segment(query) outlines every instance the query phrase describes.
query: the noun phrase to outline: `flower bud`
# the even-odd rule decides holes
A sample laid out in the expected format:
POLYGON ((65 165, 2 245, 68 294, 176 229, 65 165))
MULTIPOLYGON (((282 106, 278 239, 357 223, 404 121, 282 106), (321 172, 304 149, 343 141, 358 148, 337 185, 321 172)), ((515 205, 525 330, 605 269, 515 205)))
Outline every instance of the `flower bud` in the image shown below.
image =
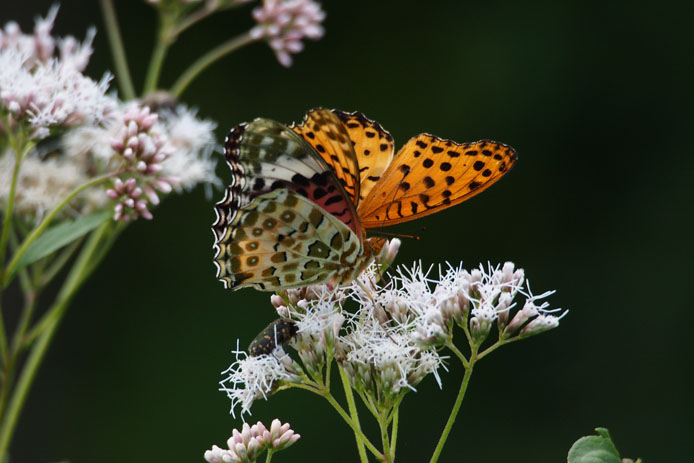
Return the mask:
POLYGON ((526 338, 550 330, 559 326, 559 317, 546 314, 542 314, 533 320, 524 327, 519 334, 519 338, 526 338))
POLYGON ((518 311, 515 315, 511 321, 504 329, 502 335, 504 337, 508 337, 512 335, 524 324, 531 318, 539 314, 537 308, 532 300, 528 300, 525 304, 522 310, 518 311))

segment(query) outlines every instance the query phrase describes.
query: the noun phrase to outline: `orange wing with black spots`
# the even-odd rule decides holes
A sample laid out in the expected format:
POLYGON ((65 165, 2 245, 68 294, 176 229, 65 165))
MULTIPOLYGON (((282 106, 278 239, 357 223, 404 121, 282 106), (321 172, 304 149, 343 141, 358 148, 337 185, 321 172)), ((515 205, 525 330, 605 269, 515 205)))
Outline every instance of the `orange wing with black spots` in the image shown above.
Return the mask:
POLYGON ((334 174, 342 184, 353 204, 357 205, 360 192, 360 180, 358 163, 352 142, 346 128, 336 114, 327 109, 317 108, 307 112, 302 123, 290 126, 292 130, 302 136, 316 151, 332 169, 334 174))
POLYGON ((411 139, 400 150, 367 197, 359 205, 357 210, 362 227, 366 229, 394 225, 434 213, 464 201, 483 191, 494 183, 510 170, 517 158, 515 150, 507 145, 487 140, 471 143, 459 144, 427 134, 422 134, 411 139))
POLYGON ((380 124, 367 118, 362 114, 358 112, 349 113, 337 110, 332 111, 340 119, 353 143, 360 174, 360 201, 364 200, 375 185, 380 180, 381 176, 393 159, 394 149, 393 138, 380 124))

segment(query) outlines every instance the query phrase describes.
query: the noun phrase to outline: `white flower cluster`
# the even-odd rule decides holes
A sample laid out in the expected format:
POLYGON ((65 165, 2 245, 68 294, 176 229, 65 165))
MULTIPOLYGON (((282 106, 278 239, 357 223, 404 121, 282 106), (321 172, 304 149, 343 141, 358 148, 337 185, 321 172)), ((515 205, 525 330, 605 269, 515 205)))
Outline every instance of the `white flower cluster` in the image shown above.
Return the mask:
POLYGON ((204 459, 210 463, 253 463, 263 451, 270 449, 274 452, 285 449, 294 444, 301 436, 293 431, 288 423, 282 424, 280 420, 276 419, 272 421, 269 431, 261 421, 251 426, 244 422, 241 432, 235 429, 227 442, 228 449, 223 449, 215 445, 209 450, 205 452, 204 459))
MULTIPOLYGON (((148 202, 156 206, 160 203, 159 193, 169 194, 173 189, 189 189, 199 183, 218 184, 219 180, 214 173, 216 163, 211 157, 214 141, 214 130, 217 125, 210 121, 197 119, 194 112, 181 105, 173 110, 165 109, 158 113, 152 113, 148 107, 137 104, 124 105, 124 111, 103 132, 95 144, 111 139, 111 151, 96 148, 95 153, 108 154, 107 161, 127 179, 115 178, 113 187, 107 191, 109 197, 118 201, 115 207, 114 219, 126 221, 140 217, 151 220, 152 216, 148 208, 148 202), (141 198, 143 191, 148 200, 141 198)), ((88 130, 91 136, 95 135, 93 128, 88 130)), ((78 130, 76 136, 81 137, 78 130)))
POLYGON ((408 269, 399 268, 391 286, 379 293, 379 301, 387 312, 402 323, 411 323, 414 327, 414 337, 422 344, 444 344, 449 341, 455 324, 469 331, 474 344, 478 346, 488 338, 492 325, 497 323, 499 339, 504 340, 518 333, 520 337, 528 337, 558 326, 560 318, 568 312, 562 312, 560 316, 553 315, 562 309, 547 310, 549 305, 546 301, 538 305, 538 301, 554 293, 549 291, 539 295, 533 295, 522 269, 516 269, 513 263, 507 262, 501 266, 481 266, 471 271, 449 265, 445 272, 440 271, 438 280, 429 279, 419 263, 408 269), (514 300, 518 294, 526 298, 523 309, 516 312, 509 323, 510 313, 517 305, 514 300), (432 284, 436 285, 432 292, 432 284))
MULTIPOLYGON (((53 7, 45 18, 37 18, 33 35, 23 34, 16 23, 10 21, 0 32, 0 108, 10 113, 10 125, 26 121, 33 130, 32 137, 38 139, 47 137, 52 129, 71 127, 79 124, 100 122, 115 105, 115 100, 106 94, 111 76, 106 74, 98 83, 82 74, 92 52, 91 44, 96 32, 91 28, 82 44, 72 37, 55 39, 50 34, 59 8, 53 7), (59 50, 59 56, 55 56, 56 44, 59 50)), ((12 126, 4 129, 11 130, 12 126)))
MULTIPOLYGON (((42 160, 37 153, 33 152, 24 159, 17 179, 14 203, 14 213, 26 217, 31 220, 38 221, 76 187, 88 181, 89 177, 85 164, 82 159, 62 156, 50 156, 42 160)), ((74 216, 94 210, 104 206, 108 200, 103 191, 87 190, 65 211, 68 216, 74 216)), ((14 152, 8 151, 0 155, 0 208, 6 204, 10 191, 15 160, 14 152)))
POLYGON ((258 39, 265 38, 273 50, 278 60, 283 66, 288 67, 292 64, 291 54, 299 53, 303 48, 302 39, 306 38, 317 40, 323 36, 324 30, 321 24, 325 18, 325 14, 319 3, 311 0, 264 0, 262 6, 253 10, 253 17, 258 23, 251 31, 251 37, 258 39))
MULTIPOLYGON (((37 18, 33 35, 23 34, 16 23, 10 22, 0 29, 0 115, 5 116, 0 124, 0 136, 21 131, 22 127, 30 128, 29 136, 40 143, 40 149, 34 149, 23 159, 17 177, 15 211, 36 221, 53 208, 70 192, 96 176, 114 174, 113 185, 108 190, 104 187, 92 187, 75 199, 65 211, 66 215, 79 215, 105 206, 109 200, 115 200, 114 219, 121 220, 153 217, 148 206, 160 203, 159 194, 191 188, 200 183, 217 186, 220 182, 215 173, 215 162, 211 156, 215 143, 214 135, 215 123, 197 118, 195 112, 182 105, 163 106, 157 114, 142 102, 121 102, 115 97, 107 94, 109 76, 97 83, 82 74, 92 52, 91 44, 95 34, 92 28, 82 44, 72 37, 55 38, 50 35, 59 8, 53 7, 45 18, 37 18), (46 136, 54 133, 58 136, 45 140, 46 136)), ((10 193, 16 155, 13 150, 6 150, 0 157, 0 204, 6 204, 10 193)))
POLYGON ((443 365, 441 348, 452 344, 455 326, 463 328, 472 348, 477 348, 487 339, 494 323, 498 326, 497 343, 530 336, 558 326, 559 320, 566 312, 556 316, 558 310, 547 310, 548 304, 537 302, 553 292, 534 296, 530 291, 522 271, 509 262, 501 266, 480 267, 469 272, 461 267, 449 267, 433 280, 418 263, 409 268, 398 268, 390 282, 383 287, 377 287, 379 278, 374 265, 349 286, 337 289, 327 286, 317 286, 288 291, 281 296, 272 296, 271 301, 280 315, 295 319, 298 334, 290 343, 300 356, 301 364, 292 360, 280 345, 272 355, 240 358, 225 372, 229 376, 220 384, 232 401, 232 410, 240 404, 242 413, 248 412, 254 400, 261 397, 265 398, 281 385, 316 377, 332 359, 337 359, 348 374, 353 388, 380 406, 390 407, 401 394, 411 390, 429 374, 433 374, 439 384, 438 368, 443 365), (522 308, 511 318, 510 313, 516 306, 515 298, 520 295, 525 298, 522 308), (355 311, 346 310, 352 300, 359 305, 355 311))

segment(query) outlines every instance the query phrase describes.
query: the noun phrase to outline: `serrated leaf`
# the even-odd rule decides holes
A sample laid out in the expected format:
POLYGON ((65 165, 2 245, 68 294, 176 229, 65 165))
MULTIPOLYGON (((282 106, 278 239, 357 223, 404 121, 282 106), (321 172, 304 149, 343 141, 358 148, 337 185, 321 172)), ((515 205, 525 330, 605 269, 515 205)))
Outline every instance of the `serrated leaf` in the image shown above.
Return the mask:
POLYGON ((48 229, 31 244, 19 261, 14 270, 15 272, 20 269, 50 254, 84 235, 97 227, 112 216, 109 212, 97 212, 80 218, 74 221, 65 222, 48 229))
POLYGON ((567 462, 570 463, 622 463, 619 454, 610 437, 608 430, 604 428, 596 428, 599 436, 586 436, 579 439, 572 446, 568 453, 567 462))

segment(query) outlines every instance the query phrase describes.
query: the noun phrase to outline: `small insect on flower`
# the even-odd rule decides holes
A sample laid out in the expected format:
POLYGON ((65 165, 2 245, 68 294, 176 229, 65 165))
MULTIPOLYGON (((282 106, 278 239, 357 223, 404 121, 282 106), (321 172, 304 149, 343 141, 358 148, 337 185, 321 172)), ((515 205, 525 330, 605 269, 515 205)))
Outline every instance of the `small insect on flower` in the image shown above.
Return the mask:
POLYGON ((298 329, 296 323, 292 320, 283 318, 279 318, 266 326, 254 339, 248 347, 248 352, 251 357, 256 357, 262 355, 270 355, 277 347, 282 346, 289 342, 296 334, 298 329))

